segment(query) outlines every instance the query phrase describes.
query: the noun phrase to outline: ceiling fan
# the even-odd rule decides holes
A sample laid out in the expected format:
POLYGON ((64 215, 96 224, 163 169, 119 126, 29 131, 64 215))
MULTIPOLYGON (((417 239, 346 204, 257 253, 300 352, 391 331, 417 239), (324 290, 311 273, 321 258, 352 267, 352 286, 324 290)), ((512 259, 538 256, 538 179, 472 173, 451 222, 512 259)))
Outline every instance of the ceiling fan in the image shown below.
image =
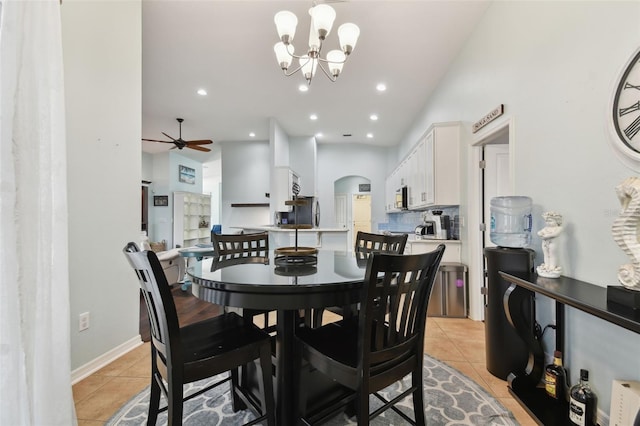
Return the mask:
POLYGON ((166 133, 162 132, 162 134, 172 140, 170 141, 166 141, 150 139, 141 139, 144 141, 156 142, 165 143, 170 143, 176 145, 170 149, 174 149, 177 148, 181 150, 186 147, 192 149, 200 151, 207 152, 212 151, 208 148, 200 146, 201 145, 213 144, 213 140, 198 140, 186 141, 182 139, 181 134, 181 124, 185 120, 181 118, 177 118, 179 125, 179 137, 180 138, 176 139, 170 136, 166 133))

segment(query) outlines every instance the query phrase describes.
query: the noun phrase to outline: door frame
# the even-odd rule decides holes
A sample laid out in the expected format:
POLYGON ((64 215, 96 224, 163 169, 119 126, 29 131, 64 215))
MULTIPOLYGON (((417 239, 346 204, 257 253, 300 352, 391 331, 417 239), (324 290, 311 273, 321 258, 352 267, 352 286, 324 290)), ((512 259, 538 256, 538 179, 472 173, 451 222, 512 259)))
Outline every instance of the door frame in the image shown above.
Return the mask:
POLYGON ((508 134, 509 156, 510 167, 508 184, 513 192, 514 186, 514 161, 515 121, 513 116, 505 116, 490 127, 472 136, 471 148, 469 153, 468 196, 469 203, 468 220, 469 296, 469 317, 474 320, 484 320, 484 297, 481 293, 485 278, 484 274, 483 235, 480 227, 483 213, 483 172, 479 165, 482 159, 484 145, 489 144, 507 129, 508 134))

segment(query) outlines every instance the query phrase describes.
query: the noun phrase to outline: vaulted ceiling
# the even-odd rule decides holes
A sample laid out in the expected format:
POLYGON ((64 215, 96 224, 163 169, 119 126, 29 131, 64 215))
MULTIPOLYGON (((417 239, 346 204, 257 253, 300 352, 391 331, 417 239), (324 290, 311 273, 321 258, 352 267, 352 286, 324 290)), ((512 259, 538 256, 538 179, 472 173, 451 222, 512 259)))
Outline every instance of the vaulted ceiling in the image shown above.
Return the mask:
MULTIPOLYGON (((334 28, 325 41, 324 52, 338 47, 336 29, 341 23, 352 22, 360 26, 360 37, 337 82, 330 82, 319 70, 306 93, 297 88, 306 82, 300 73, 286 78, 276 61, 273 46, 279 41, 273 18, 279 10, 291 10, 299 19, 294 45, 298 54, 306 49, 311 1, 218 1, 157 0, 142 2, 143 24, 143 79, 142 138, 168 140, 162 133, 178 138, 178 117, 184 118, 182 136, 185 140, 210 139, 215 142, 269 139, 269 118, 275 118, 291 137, 316 135, 319 143, 360 143, 391 147, 401 140, 423 108, 428 98, 457 55, 489 4, 486 0, 462 1, 395 0, 379 1, 357 0, 329 2, 337 14, 334 28), (387 88, 383 93, 376 90, 377 83, 384 83, 387 88), (207 96, 197 95, 197 89, 206 89, 207 96), (370 119, 372 114, 379 116, 377 122, 370 119), (309 119, 312 114, 318 115, 316 120, 309 119)), ((143 151, 158 152, 171 148, 169 144, 143 142, 143 151)), ((182 154, 205 162, 210 154, 184 148, 182 154)))

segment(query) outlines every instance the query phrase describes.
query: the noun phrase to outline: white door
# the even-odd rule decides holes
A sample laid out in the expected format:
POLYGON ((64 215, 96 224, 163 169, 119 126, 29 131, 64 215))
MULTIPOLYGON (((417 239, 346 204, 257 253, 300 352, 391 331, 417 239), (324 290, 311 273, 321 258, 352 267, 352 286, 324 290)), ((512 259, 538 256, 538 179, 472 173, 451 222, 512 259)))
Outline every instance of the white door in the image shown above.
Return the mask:
POLYGON ((337 194, 334 198, 336 223, 338 228, 347 228, 347 198, 346 194, 337 194))
POLYGON ((485 226, 484 239, 484 247, 491 247, 496 246, 490 240, 490 201, 492 197, 512 195, 509 180, 510 173, 509 152, 509 144, 486 144, 483 151, 485 165, 483 171, 483 218, 485 226))
POLYGON ((355 245, 355 239, 358 231, 367 232, 371 232, 371 195, 353 195, 352 202, 352 234, 353 248, 355 245))

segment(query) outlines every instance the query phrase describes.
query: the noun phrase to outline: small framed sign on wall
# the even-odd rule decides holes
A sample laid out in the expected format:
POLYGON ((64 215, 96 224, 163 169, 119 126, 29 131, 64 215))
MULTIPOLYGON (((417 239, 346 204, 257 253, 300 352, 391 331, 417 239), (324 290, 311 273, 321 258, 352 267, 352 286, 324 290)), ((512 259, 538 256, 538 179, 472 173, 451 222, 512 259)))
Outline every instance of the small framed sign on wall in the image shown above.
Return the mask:
POLYGON ((180 165, 179 166, 179 182, 181 182, 191 184, 195 184, 195 169, 186 166, 180 165))
POLYGON ((154 206, 168 206, 168 196, 166 195, 164 196, 154 196, 153 198, 154 202, 154 206))

